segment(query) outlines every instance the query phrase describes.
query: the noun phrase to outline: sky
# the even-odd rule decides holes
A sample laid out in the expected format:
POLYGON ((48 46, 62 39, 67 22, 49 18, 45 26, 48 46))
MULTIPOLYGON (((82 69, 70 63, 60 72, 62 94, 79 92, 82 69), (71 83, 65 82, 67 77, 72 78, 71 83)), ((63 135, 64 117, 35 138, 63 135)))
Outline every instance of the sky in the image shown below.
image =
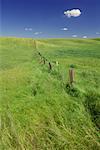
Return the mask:
POLYGON ((100 0, 0 0, 0 36, 12 36, 17 37, 44 38, 72 38, 70 37, 77 38, 89 38, 100 37, 100 0))

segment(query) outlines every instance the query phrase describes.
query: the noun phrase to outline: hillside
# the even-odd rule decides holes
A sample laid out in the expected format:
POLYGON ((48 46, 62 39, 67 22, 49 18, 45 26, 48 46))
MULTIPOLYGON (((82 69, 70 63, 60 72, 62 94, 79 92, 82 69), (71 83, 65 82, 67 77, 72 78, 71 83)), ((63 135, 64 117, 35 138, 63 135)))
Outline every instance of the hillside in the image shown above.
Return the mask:
POLYGON ((1 150, 69 150, 99 150, 100 146, 100 136, 99 132, 100 128, 100 39, 40 39, 36 40, 32 39, 16 38, 0 38, 0 91, 1 95, 0 99, 1 129, 0 133, 1 137, 1 150), (74 87, 70 88, 65 86, 68 82, 69 74, 69 66, 74 63, 75 69, 75 80, 74 87), (48 60, 44 65, 40 58, 38 52, 48 60), (48 62, 52 63, 52 70, 50 71, 48 67, 48 62), (59 62, 58 66, 55 65, 55 61, 59 62))

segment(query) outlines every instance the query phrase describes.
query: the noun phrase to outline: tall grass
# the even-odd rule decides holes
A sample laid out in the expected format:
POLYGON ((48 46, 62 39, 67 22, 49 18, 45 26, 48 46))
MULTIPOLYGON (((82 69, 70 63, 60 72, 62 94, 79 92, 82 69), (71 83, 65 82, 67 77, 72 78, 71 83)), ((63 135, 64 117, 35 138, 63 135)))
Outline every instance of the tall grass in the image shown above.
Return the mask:
POLYGON ((0 99, 1 103, 0 107, 1 119, 1 129, 0 133, 1 139, 0 149, 15 150, 55 150, 95 150, 99 150, 100 146, 99 137, 100 139, 99 128, 99 115, 98 116, 95 121, 94 110, 99 114, 99 100, 100 82, 99 76, 100 72, 99 64, 100 60, 98 58, 100 54, 98 48, 100 44, 98 40, 69 40, 62 39, 44 40, 37 40, 38 51, 50 61, 59 61, 59 68, 53 65, 53 70, 49 73, 48 67, 48 63, 44 64, 40 63, 40 59, 34 47, 34 40, 32 39, 1 38, 1 57, 0 84, 1 97, 0 99), (66 85, 68 82, 68 73, 70 64, 75 64, 75 81, 74 90, 67 87, 66 90, 66 85), (81 57, 77 57, 77 55, 67 55, 67 51, 69 51, 69 47, 73 50, 75 54, 78 52, 81 57), (89 57, 89 51, 91 51, 92 46, 92 53, 99 53, 93 58, 89 57), (63 58, 59 52, 62 48, 62 53, 66 53, 63 58), (85 53, 88 48, 88 54, 85 53), (93 93, 88 91, 89 88, 93 93), (85 55, 82 57, 83 53, 85 55))

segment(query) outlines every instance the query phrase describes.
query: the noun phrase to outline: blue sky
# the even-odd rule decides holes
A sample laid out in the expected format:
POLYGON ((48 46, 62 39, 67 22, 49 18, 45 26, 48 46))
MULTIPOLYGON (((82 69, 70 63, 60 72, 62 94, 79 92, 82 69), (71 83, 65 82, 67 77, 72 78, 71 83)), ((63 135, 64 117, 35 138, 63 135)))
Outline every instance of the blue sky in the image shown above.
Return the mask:
POLYGON ((95 37, 100 37, 100 0, 0 0, 1 13, 1 22, 0 24, 1 28, 0 35, 3 36, 10 36, 23 37, 44 38, 61 38, 74 37, 74 38, 78 37, 85 38, 90 37, 88 38, 95 37), (70 18, 66 15, 64 15, 64 12, 70 11, 74 9, 74 10, 78 9, 81 13, 80 15, 76 17, 73 14, 70 18))

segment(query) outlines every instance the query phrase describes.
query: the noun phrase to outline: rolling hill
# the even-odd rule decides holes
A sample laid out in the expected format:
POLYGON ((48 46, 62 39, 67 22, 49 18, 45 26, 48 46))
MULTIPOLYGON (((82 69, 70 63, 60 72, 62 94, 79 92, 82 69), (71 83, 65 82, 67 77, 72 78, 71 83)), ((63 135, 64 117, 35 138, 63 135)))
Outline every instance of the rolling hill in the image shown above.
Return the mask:
POLYGON ((69 150, 99 150, 100 146, 100 133, 99 135, 100 127, 100 39, 41 39, 33 40, 35 39, 15 38, 0 38, 0 92, 1 94, 0 99, 1 129, 0 133, 1 137, 1 150, 69 150), (69 69, 71 64, 74 64, 75 76, 75 82, 72 87, 66 86, 69 82, 69 69), (45 65, 38 54, 39 52, 43 57, 47 59, 45 65), (52 66, 52 70, 49 70, 49 61, 52 66), (58 66, 54 63, 57 61, 60 62, 58 66))

